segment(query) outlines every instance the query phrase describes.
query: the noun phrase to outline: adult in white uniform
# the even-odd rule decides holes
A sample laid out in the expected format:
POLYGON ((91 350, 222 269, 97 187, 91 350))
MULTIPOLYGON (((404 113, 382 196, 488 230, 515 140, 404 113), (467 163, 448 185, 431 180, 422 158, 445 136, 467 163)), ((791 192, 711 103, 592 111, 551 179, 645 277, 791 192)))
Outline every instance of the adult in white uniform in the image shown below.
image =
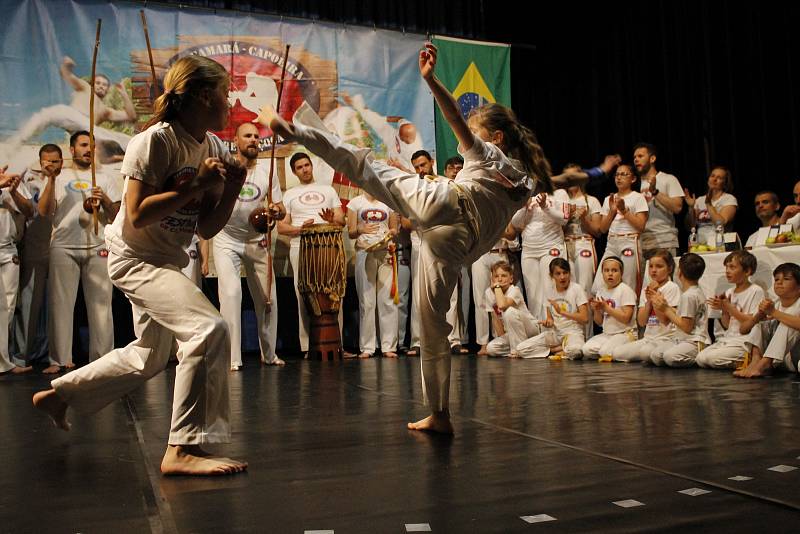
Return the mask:
POLYGON ((708 189, 706 194, 696 198, 688 190, 684 191, 688 208, 686 216, 686 225, 688 230, 696 228, 698 243, 716 246, 716 227, 722 225, 726 232, 733 230, 733 223, 738 207, 738 202, 735 196, 731 194, 733 184, 730 172, 726 167, 718 166, 712 169, 708 179, 708 189))
POLYGON ((522 271, 528 306, 532 314, 539 320, 545 320, 547 304, 544 296, 553 283, 550 277, 549 270, 550 263, 557 258, 567 258, 563 227, 569 221, 571 213, 568 194, 564 189, 552 190, 544 191, 529 200, 526 206, 516 212, 511 221, 506 237, 520 233, 522 240, 522 271))
POLYGON ((61 429, 69 430, 66 413, 68 407, 91 414, 136 388, 166 368, 173 339, 177 339, 179 364, 176 368, 171 429, 160 471, 170 475, 221 475, 244 471, 248 464, 206 453, 200 446, 210 443, 222 443, 230 440, 228 374, 230 344, 226 324, 214 306, 180 270, 188 262, 185 252, 195 231, 208 240, 221 229, 230 216, 246 174, 231 157, 223 143, 208 130, 222 130, 228 121, 227 96, 229 76, 223 67, 207 57, 189 55, 174 62, 164 79, 165 93, 156 100, 152 124, 130 142, 121 171, 125 177, 125 194, 120 214, 105 233, 109 248, 109 276, 132 304, 136 339, 124 348, 116 349, 86 366, 52 381, 53 388, 33 395, 34 405, 48 414, 61 429))
MULTIPOLYGON (((761 228, 776 227, 781 224, 780 211, 781 206, 778 195, 774 192, 769 190, 764 190, 755 194, 754 199, 754 207, 756 216, 761 223, 761 228)), ((764 246, 765 242, 759 241, 759 230, 755 230, 747 239, 745 246, 749 248, 756 246, 764 246)), ((765 239, 763 233, 760 239, 765 239)))
POLYGON ((0 373, 20 374, 32 370, 29 366, 16 366, 10 359, 8 337, 10 322, 15 308, 19 275, 19 258, 16 245, 20 235, 20 228, 24 227, 26 216, 31 216, 33 212, 30 196, 22 182, 21 177, 17 174, 7 174, 5 167, 0 170, 0 298, 4 299, 0 303, 0 373))
POLYGON ((60 147, 54 144, 45 144, 39 150, 39 170, 28 169, 23 176, 23 181, 30 194, 34 212, 33 217, 27 219, 25 231, 20 248, 20 287, 17 306, 12 329, 12 352, 20 359, 30 362, 46 356, 48 349, 46 318, 46 303, 50 242, 52 230, 52 221, 50 217, 42 216, 38 210, 39 200, 50 176, 56 176, 61 173, 63 165, 63 156, 60 147))
POLYGON ((391 294, 393 274, 393 268, 390 251, 394 249, 394 244, 390 242, 386 243, 385 239, 396 234, 398 223, 397 216, 382 202, 366 192, 350 200, 347 207, 347 225, 350 238, 355 240, 356 257, 355 264, 355 278, 359 302, 359 358, 368 358, 374 356, 377 346, 376 313, 379 319, 380 346, 383 356, 392 358, 396 357, 397 341, 398 310, 391 294), (378 246, 373 250, 366 250, 373 246, 378 246))
POLYGON ((416 292, 420 297, 420 310, 423 392, 432 415, 409 425, 409 429, 453 433, 449 412, 450 353, 447 340, 448 326, 445 311, 456 284, 460 267, 475 260, 491 248, 501 236, 514 212, 525 205, 533 187, 529 173, 535 178, 549 182, 549 167, 534 134, 517 121, 511 110, 496 104, 485 105, 472 113, 469 124, 461 116, 457 103, 433 74, 436 57, 436 48, 428 42, 419 59, 420 71, 460 143, 459 152, 464 156, 465 166, 456 179, 430 181, 370 159, 370 151, 345 145, 334 136, 320 129, 321 123, 309 106, 302 106, 294 116, 295 124, 291 125, 272 113, 268 117, 271 127, 284 137, 301 143, 377 198, 415 223, 422 233, 420 260, 422 282, 416 292), (524 163, 506 156, 503 150, 523 159, 524 163), (302 125, 314 122, 314 127, 302 125))
POLYGON ((290 238, 290 246, 289 257, 294 275, 294 285, 298 309, 300 347, 302 352, 307 352, 309 347, 309 316, 303 299, 298 290, 298 277, 300 242, 300 236, 303 230, 315 224, 333 224, 344 226, 345 218, 340 199, 333 187, 315 182, 312 161, 306 153, 298 152, 290 158, 290 168, 301 183, 286 191, 283 200, 287 216, 277 222, 277 232, 290 238))
MULTIPOLYGON (((242 298, 241 271, 243 267, 256 314, 258 336, 262 362, 268 365, 282 365, 286 362, 276 356, 278 309, 274 272, 271 278, 270 295, 271 306, 266 307, 267 255, 265 236, 257 232, 249 223, 248 218, 253 209, 263 206, 268 196, 269 174, 269 163, 258 163, 258 150, 259 134, 258 129, 253 123, 242 123, 236 130, 235 142, 237 149, 236 158, 241 165, 247 169, 247 176, 229 221, 213 240, 215 266, 217 271, 220 312, 228 325, 231 341, 231 370, 236 371, 242 367, 241 344, 241 302, 242 298)), ((272 186, 272 201, 271 212, 276 219, 282 219, 285 215, 279 181, 275 176, 272 186)))
POLYGON ((647 143, 638 143, 634 148, 633 162, 637 173, 640 179, 640 191, 648 202, 649 215, 645 229, 641 236, 641 245, 644 257, 648 259, 652 251, 661 248, 669 250, 674 257, 677 253, 678 244, 678 231, 675 224, 675 215, 681 212, 683 204, 684 190, 675 176, 656 170, 656 164, 657 152, 655 146, 647 143))
POLYGON ((90 140, 88 132, 80 131, 71 136, 70 143, 73 165, 55 177, 50 177, 41 195, 38 208, 41 215, 52 217, 53 227, 51 238, 49 263, 48 326, 50 349, 50 365, 43 372, 51 375, 74 366, 72 351, 73 317, 79 282, 82 283, 89 327, 89 360, 93 361, 114 348, 113 316, 111 307, 112 287, 107 264, 108 251, 103 236, 104 228, 114 220, 119 209, 121 196, 119 176, 96 172, 96 187, 92 189, 90 140), (97 203, 98 234, 93 231, 93 215, 84 211, 84 202, 88 197, 97 203))

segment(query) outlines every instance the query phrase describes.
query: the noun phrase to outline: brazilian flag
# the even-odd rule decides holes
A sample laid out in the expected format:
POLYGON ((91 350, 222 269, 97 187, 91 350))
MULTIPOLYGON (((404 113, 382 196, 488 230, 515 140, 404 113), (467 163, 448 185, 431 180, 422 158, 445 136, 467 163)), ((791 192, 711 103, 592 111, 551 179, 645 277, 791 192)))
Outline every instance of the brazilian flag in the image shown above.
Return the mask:
MULTIPOLYGON (((489 43, 436 36, 431 40, 439 50, 435 73, 438 78, 453 95, 458 103, 464 118, 474 108, 484 104, 496 102, 507 106, 511 106, 510 60, 510 46, 505 44, 489 43)), ((439 173, 443 173, 445 160, 457 154, 457 141, 451 129, 437 106, 435 110, 435 130, 437 169, 439 173)))

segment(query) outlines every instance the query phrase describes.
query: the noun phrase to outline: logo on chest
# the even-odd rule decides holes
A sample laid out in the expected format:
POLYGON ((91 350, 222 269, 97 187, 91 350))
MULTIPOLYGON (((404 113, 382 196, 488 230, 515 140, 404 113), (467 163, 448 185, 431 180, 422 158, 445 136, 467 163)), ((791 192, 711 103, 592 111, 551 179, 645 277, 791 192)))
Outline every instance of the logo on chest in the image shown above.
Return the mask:
POLYGON ((384 211, 379 209, 365 209, 361 214, 362 220, 368 223, 379 223, 384 221, 388 218, 388 214, 384 211))
POLYGON ((245 182, 243 185, 239 195, 239 200, 242 202, 249 202, 258 200, 261 196, 262 191, 255 183, 249 182, 245 182))
POLYGON ((319 206, 323 204, 325 200, 325 196, 321 193, 314 191, 310 191, 302 194, 298 199, 301 204, 309 206, 319 206))
POLYGON ((78 193, 82 193, 90 191, 92 188, 91 182, 79 179, 71 180, 67 185, 67 190, 78 193))

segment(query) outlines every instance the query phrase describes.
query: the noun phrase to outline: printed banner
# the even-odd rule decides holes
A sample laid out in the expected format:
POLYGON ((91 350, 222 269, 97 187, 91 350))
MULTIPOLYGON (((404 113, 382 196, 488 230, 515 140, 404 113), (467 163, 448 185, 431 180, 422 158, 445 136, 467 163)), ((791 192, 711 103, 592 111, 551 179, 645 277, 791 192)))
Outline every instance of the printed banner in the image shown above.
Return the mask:
MULTIPOLYGON (((457 101, 465 118, 472 109, 484 104, 496 102, 507 106, 511 106, 510 61, 510 45, 478 42, 439 36, 434 36, 432 42, 438 47, 439 53, 436 69, 436 75, 457 101)), ((456 139, 437 106, 435 115, 436 127, 436 151, 439 156, 439 173, 444 171, 444 163, 448 158, 458 155, 456 139)))

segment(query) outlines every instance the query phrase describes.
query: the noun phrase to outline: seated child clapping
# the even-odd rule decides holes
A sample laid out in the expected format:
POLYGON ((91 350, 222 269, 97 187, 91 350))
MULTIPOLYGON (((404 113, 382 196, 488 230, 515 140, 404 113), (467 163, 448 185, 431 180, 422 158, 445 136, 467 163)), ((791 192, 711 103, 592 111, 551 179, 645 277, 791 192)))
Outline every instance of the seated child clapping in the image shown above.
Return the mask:
POLYGON ((756 271, 757 259, 750 253, 744 250, 737 250, 729 254, 724 260, 726 280, 736 286, 727 290, 723 295, 708 298, 709 307, 723 312, 719 323, 726 329, 724 335, 718 337, 715 343, 706 348, 697 355, 696 362, 700 367, 725 369, 734 368, 749 357, 754 347, 760 349, 762 337, 760 328, 753 328, 747 333, 743 333, 741 327, 743 322, 751 321, 758 310, 759 305, 765 297, 764 289, 749 282, 749 277, 756 271))
POLYGON ((677 312, 667 304, 665 297, 659 293, 654 295, 652 299, 654 308, 661 313, 676 326, 674 337, 659 343, 650 355, 650 361, 656 365, 666 365, 672 367, 684 367, 693 366, 698 352, 710 344, 708 333, 708 316, 705 296, 697 284, 705 269, 705 262, 698 254, 686 253, 680 259, 678 265, 678 277, 683 289, 680 299, 677 312))
POLYGON ((521 290, 514 284, 515 280, 513 268, 507 261, 498 261, 491 266, 492 284, 486 291, 484 300, 487 312, 491 313, 492 323, 497 336, 487 345, 486 350, 489 356, 505 356, 518 357, 517 347, 522 342, 539 333, 541 329, 526 305, 521 290))
POLYGON ((612 352, 614 348, 637 340, 637 334, 634 319, 634 312, 636 304, 636 294, 628 285, 622 282, 622 277, 624 265, 621 259, 615 256, 608 256, 603 261, 601 267, 602 277, 604 284, 598 291, 590 303, 593 313, 593 319, 596 324, 603 326, 603 333, 595 336, 588 340, 582 347, 583 356, 588 359, 597 359, 602 362, 608 362, 612 360, 612 352))
POLYGON ((637 321, 640 327, 645 327, 643 339, 617 347, 612 352, 613 360, 629 362, 642 361, 649 361, 651 353, 659 343, 667 340, 674 335, 675 326, 666 316, 664 311, 657 309, 654 305, 654 299, 663 296, 667 306, 673 309, 678 306, 680 298, 680 289, 671 279, 674 269, 674 260, 671 254, 666 249, 657 249, 649 260, 648 273, 651 280, 649 284, 642 289, 639 300, 639 309, 637 313, 637 321))
POLYGON ((549 269, 554 285, 546 290, 547 302, 547 319, 542 323, 545 328, 543 332, 519 344, 517 348, 520 358, 545 358, 553 351, 553 359, 564 357, 571 359, 581 359, 581 349, 584 343, 584 330, 588 319, 588 301, 584 290, 577 284, 572 282, 569 262, 563 258, 556 258, 550 264, 549 269))
POLYGON ((759 305, 759 309, 752 320, 742 322, 741 331, 745 333, 756 326, 761 321, 767 321, 767 336, 769 342, 761 357, 755 350, 750 365, 746 368, 733 373, 737 376, 745 378, 759 377, 771 373, 774 367, 783 366, 797 373, 800 356, 800 266, 793 263, 785 263, 778 266, 773 272, 774 285, 773 290, 778 298, 777 302, 765 298, 759 305))

